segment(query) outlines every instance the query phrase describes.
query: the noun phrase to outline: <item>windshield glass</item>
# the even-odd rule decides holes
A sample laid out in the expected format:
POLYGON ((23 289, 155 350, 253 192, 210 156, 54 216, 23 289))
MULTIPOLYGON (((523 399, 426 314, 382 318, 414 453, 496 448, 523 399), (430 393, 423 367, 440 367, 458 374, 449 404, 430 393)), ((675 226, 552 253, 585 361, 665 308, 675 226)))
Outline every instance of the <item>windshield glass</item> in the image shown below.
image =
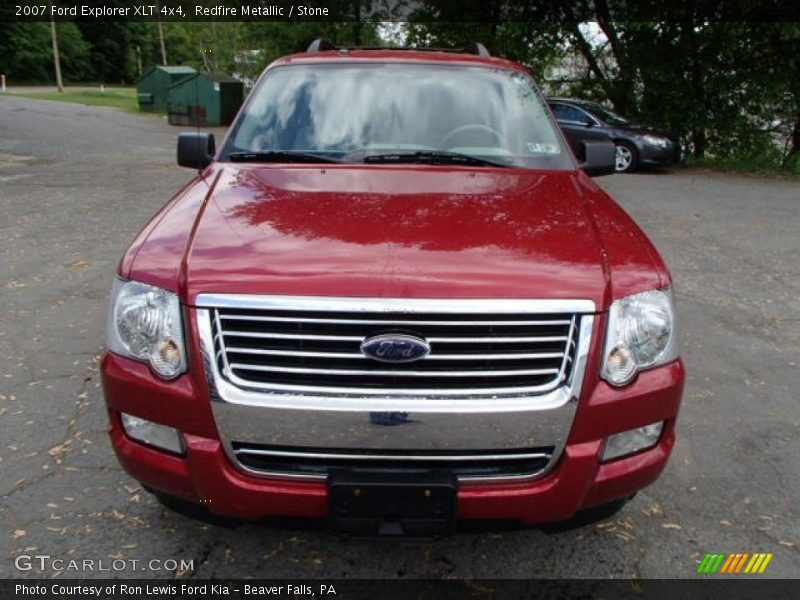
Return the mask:
POLYGON ((250 101, 234 126, 220 159, 225 160, 235 153, 293 152, 318 154, 330 158, 356 163, 387 154, 400 155, 436 152, 458 153, 501 165, 548 169, 575 169, 571 156, 564 148, 541 98, 531 79, 519 72, 503 69, 425 64, 351 64, 281 66, 273 69, 253 92, 250 101))
POLYGON ((628 123, 628 120, 622 117, 601 105, 592 103, 586 105, 589 110, 602 120, 609 124, 616 125, 623 125, 628 123))

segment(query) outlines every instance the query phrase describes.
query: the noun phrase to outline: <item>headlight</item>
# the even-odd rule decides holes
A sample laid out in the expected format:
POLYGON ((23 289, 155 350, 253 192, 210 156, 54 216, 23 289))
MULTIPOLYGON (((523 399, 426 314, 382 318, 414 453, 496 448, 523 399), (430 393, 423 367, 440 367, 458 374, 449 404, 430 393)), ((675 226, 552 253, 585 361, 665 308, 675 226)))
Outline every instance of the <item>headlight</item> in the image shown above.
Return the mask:
POLYGON ((670 143, 668 139, 651 135, 643 135, 643 141, 647 144, 662 148, 667 148, 670 143))
POLYGON ((671 289, 667 288, 632 295, 615 301, 610 308, 602 371, 602 377, 612 384, 620 386, 630 382, 638 371, 671 362, 677 358, 677 345, 673 302, 671 289))
POLYGON ((165 290, 138 282, 116 279, 113 286, 107 326, 107 348, 117 354, 149 363, 154 372, 165 379, 173 379, 185 371, 186 364, 181 317, 180 304, 176 295, 165 290))

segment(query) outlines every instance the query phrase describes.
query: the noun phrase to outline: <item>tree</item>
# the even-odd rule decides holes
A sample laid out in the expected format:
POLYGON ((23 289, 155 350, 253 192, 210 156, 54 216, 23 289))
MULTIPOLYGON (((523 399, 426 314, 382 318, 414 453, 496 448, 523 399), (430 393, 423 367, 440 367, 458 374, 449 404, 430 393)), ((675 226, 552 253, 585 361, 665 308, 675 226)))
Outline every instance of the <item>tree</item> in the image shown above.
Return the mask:
POLYGON ((5 73, 9 81, 15 83, 52 81, 52 51, 50 43, 50 37, 49 24, 44 22, 6 22, 4 26, 4 32, 0 39, 0 72, 5 73))
MULTIPOLYGON (((3 34, 0 38, 0 72, 6 74, 10 82, 21 83, 31 83, 54 82, 53 57, 49 22, 18 22, 6 22, 3 34)), ((89 68, 90 47, 83 38, 75 23, 62 21, 56 24, 63 77, 69 81, 85 81, 89 68)))
POLYGON ((754 49, 750 57, 751 75, 755 84, 761 92, 760 105, 764 113, 763 118, 773 126, 771 130, 784 138, 784 154, 782 158, 784 165, 800 173, 800 76, 800 56, 797 50, 800 45, 800 22, 780 22, 778 23, 747 23, 748 44, 754 49))
POLYGON ((138 75, 138 70, 135 58, 136 48, 148 42, 141 26, 150 24, 120 21, 90 20, 77 23, 85 41, 90 45, 89 68, 88 79, 101 82, 112 83, 125 83, 134 81, 138 75))

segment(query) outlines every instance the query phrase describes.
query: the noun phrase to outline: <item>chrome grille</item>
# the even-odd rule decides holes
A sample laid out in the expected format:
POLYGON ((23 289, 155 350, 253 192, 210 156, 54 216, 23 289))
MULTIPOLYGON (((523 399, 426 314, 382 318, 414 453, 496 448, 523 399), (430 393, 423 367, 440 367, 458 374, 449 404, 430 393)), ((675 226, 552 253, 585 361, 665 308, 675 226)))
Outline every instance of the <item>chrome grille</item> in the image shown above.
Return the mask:
POLYGON ((543 393, 558 387, 569 378, 575 355, 581 312, 557 312, 554 305, 515 300, 503 301, 381 301, 355 298, 276 298, 271 302, 260 301, 257 308, 243 301, 209 307, 217 367, 224 377, 239 387, 326 394, 445 396, 454 395, 543 393), (376 362, 360 353, 360 345, 366 337, 392 333, 419 336, 429 341, 431 352, 426 358, 410 363, 376 362))

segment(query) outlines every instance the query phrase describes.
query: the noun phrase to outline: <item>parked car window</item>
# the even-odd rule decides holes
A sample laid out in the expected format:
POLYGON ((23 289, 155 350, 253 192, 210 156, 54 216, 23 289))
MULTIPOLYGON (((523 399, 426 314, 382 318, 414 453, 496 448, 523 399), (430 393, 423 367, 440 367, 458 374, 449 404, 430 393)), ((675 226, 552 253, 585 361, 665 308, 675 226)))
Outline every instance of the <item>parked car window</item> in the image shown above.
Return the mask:
POLYGON ((531 79, 519 71, 499 68, 454 66, 426 64, 375 63, 371 64, 295 65, 276 67, 258 85, 229 139, 221 159, 233 152, 287 151, 324 154, 350 162, 361 162, 367 152, 449 151, 523 168, 574 169, 575 165, 545 107, 545 103, 531 79))
POLYGON ((560 121, 585 122, 591 118, 584 112, 579 109, 569 105, 563 104, 552 104, 556 118, 560 121))
POLYGON ((628 123, 628 120, 599 104, 592 103, 587 105, 587 108, 598 117, 610 125, 624 125, 628 123))

